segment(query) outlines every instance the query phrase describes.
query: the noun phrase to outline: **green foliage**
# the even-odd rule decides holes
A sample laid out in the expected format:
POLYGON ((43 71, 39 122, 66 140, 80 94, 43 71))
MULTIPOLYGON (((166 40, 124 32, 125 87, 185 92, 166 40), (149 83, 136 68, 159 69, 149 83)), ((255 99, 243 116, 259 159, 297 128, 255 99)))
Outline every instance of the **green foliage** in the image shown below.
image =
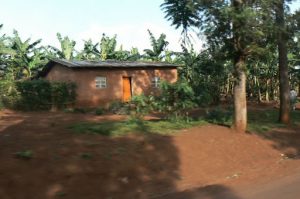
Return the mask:
POLYGON ((82 159, 86 159, 87 160, 92 158, 94 156, 90 153, 81 153, 80 156, 82 159))
POLYGON ((207 113, 206 120, 211 123, 223 125, 230 125, 231 121, 232 121, 233 109, 231 108, 228 109, 230 110, 225 110, 219 107, 216 108, 212 110, 207 113))
POLYGON ((16 152, 15 155, 16 159, 17 158, 28 160, 32 158, 33 156, 33 152, 30 150, 26 150, 24 151, 16 152))
POLYGON ((64 193, 66 192, 60 191, 56 193, 55 192, 55 196, 60 197, 64 197, 68 194, 64 193))
POLYGON ((148 30, 148 32, 150 36, 150 38, 152 49, 145 49, 144 51, 146 55, 145 54, 145 58, 154 61, 162 61, 163 57, 162 54, 169 43, 169 42, 166 41, 166 36, 165 34, 161 34, 159 38, 157 40, 154 36, 150 30, 148 30))
POLYGON ((89 110, 85 108, 77 107, 73 109, 73 113, 80 113, 84 114, 89 112, 89 110))
POLYGON ((117 101, 112 101, 109 105, 109 106, 108 110, 113 113, 118 114, 125 114, 126 112, 126 110, 124 110, 124 103, 122 101, 116 100, 117 101))
POLYGON ((57 108, 61 109, 66 107, 66 105, 75 103, 76 95, 76 84, 74 83, 56 82, 52 82, 50 83, 51 87, 51 103, 57 108))
POLYGON ((83 60, 99 60, 100 54, 99 50, 97 49, 98 43, 94 44, 93 43, 91 39, 87 41, 84 41, 84 48, 77 56, 78 59, 83 60))
POLYGON ((67 105, 75 102, 76 94, 76 87, 74 83, 54 82, 49 82, 45 80, 34 80, 30 81, 29 80, 25 81, 19 81, 15 82, 11 81, 0 81, 0 89, 1 93, 0 100, 4 105, 5 107, 13 109, 30 111, 39 110, 48 110, 51 108, 51 104, 57 108, 63 108, 67 105))
POLYGON ((7 61, 7 65, 4 72, 13 74, 13 79, 20 79, 24 78, 27 79, 37 74, 37 73, 46 63, 48 61, 44 53, 42 48, 37 46, 40 44, 41 40, 38 40, 33 42, 32 43, 30 38, 24 41, 23 42, 16 30, 14 30, 14 36, 9 38, 9 43, 10 43, 9 47, 11 50, 10 56, 11 60, 7 61))
POLYGON ((33 81, 22 81, 16 82, 16 88, 20 96, 20 99, 17 106, 20 109, 29 111, 30 110, 48 110, 50 109, 51 101, 51 86, 49 82, 48 81, 40 80, 35 80, 33 81))
POLYGON ((188 33, 187 32, 189 28, 194 26, 198 26, 201 20, 200 19, 198 7, 199 5, 198 1, 192 1, 172 0, 165 0, 163 4, 161 6, 165 13, 165 19, 166 17, 168 21, 171 21, 172 25, 174 25, 176 29, 182 27, 182 34, 186 36, 183 38, 187 38, 188 33))
POLYGON ((115 34, 113 38, 110 38, 104 34, 103 33, 100 43, 100 54, 101 60, 113 59, 117 43, 116 38, 117 37, 115 34))
POLYGON ((100 107, 98 107, 97 109, 96 107, 95 114, 98 115, 103 115, 105 111, 104 108, 100 107))
POLYGON ((163 82, 161 85, 161 95, 157 101, 156 108, 160 111, 167 114, 167 117, 171 119, 172 118, 177 119, 181 117, 186 117, 188 116, 186 110, 195 107, 196 104, 194 103, 195 99, 194 92, 187 82, 181 81, 177 81, 177 82, 172 84, 172 83, 163 82))
POLYGON ((60 43, 61 49, 62 50, 56 49, 58 48, 51 47, 59 56, 61 58, 68 59, 66 60, 71 60, 74 56, 74 54, 76 42, 68 38, 70 37, 66 36, 63 39, 60 33, 57 33, 57 37, 60 43))
POLYGON ((222 53, 215 49, 215 51, 209 50, 205 50, 200 53, 196 53, 192 47, 189 51, 186 47, 182 46, 183 52, 177 54, 178 56, 176 62, 180 64, 179 71, 179 78, 183 81, 187 82, 192 87, 195 94, 195 102, 199 105, 205 105, 216 104, 220 101, 221 89, 226 79, 230 73, 230 66, 222 56, 221 57, 222 53))
POLYGON ((131 119, 138 120, 142 120, 144 116, 148 114, 153 108, 152 106, 154 99, 152 96, 145 96, 144 94, 140 94, 142 95, 133 96, 128 106, 127 105, 129 114, 130 112, 131 119))
POLYGON ((163 135, 175 133, 179 130, 182 129, 205 124, 206 122, 202 120, 194 120, 187 122, 184 120, 179 120, 176 122, 168 120, 149 121, 133 120, 127 121, 114 121, 98 123, 81 123, 73 124, 70 128, 74 133, 83 134, 103 135, 106 136, 120 136, 129 134, 134 133, 146 133, 163 134, 163 135))
POLYGON ((3 107, 7 108, 12 109, 16 107, 20 99, 20 96, 18 90, 17 90, 14 82, 13 81, 5 80, 4 81, 0 81, 0 101, 3 106, 3 107))

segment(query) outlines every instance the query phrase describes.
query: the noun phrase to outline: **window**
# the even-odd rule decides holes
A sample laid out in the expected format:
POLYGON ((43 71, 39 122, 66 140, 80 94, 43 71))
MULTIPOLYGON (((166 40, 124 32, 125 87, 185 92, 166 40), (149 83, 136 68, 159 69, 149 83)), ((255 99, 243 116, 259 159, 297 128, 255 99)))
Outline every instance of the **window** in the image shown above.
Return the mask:
POLYGON ((106 88, 107 86, 106 77, 96 77, 95 82, 96 84, 96 88, 101 89, 102 88, 106 88))
POLYGON ((156 77, 152 78, 152 83, 151 81, 152 87, 157 88, 159 87, 160 83, 160 77, 156 77))

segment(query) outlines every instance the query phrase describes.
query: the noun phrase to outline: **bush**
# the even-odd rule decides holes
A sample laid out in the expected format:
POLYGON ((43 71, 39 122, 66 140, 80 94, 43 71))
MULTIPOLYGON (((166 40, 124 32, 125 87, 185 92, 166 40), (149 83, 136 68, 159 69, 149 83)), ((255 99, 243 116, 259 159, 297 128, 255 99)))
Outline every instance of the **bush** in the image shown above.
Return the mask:
POLYGON ((89 110, 85 108, 81 108, 77 107, 73 109, 73 113, 80 113, 84 114, 89 112, 89 110))
POLYGON ((142 120, 144 116, 150 112, 153 108, 154 99, 153 96, 146 96, 143 94, 137 96, 133 96, 128 106, 128 111, 130 114, 131 115, 131 119, 136 120, 142 120))
POLYGON ((16 88, 19 94, 20 94, 20 98, 17 107, 19 109, 28 111, 33 110, 49 110, 51 107, 51 86, 50 82, 43 80, 35 80, 31 81, 22 81, 16 82, 16 88))
POLYGON ((187 117, 187 113, 186 110, 194 107, 197 105, 193 102, 195 101, 194 92, 192 88, 185 82, 178 81, 178 82, 171 84, 172 83, 163 82, 161 86, 161 96, 157 99, 157 103, 155 105, 157 109, 161 112, 162 112, 166 113, 168 118, 172 118, 176 120, 180 118, 181 118, 187 117))
POLYGON ((98 107, 97 109, 96 107, 95 114, 98 115, 103 115, 105 111, 104 108, 100 107, 98 107))
POLYGON ((16 107, 20 99, 20 96, 17 90, 14 82, 5 80, 7 81, 0 81, 0 103, 2 104, 3 108, 7 108, 12 109, 16 107))
POLYGON ((208 112, 206 118, 208 121, 209 122, 217 124, 226 125, 230 124, 229 123, 232 119, 233 111, 231 107, 229 110, 223 110, 219 107, 216 108, 212 110, 213 111, 208 112))
POLYGON ((124 103, 118 100, 115 101, 112 102, 112 104, 111 102, 108 109, 113 113, 118 114, 125 114, 126 111, 124 109, 124 103))
POLYGON ((50 107, 63 108, 67 105, 75 102, 76 94, 76 87, 74 83, 56 82, 51 82, 44 80, 34 80, 30 81, 28 80, 26 81, 20 81, 16 82, 10 81, 4 81, 0 82, 0 92, 1 90, 0 101, 7 108, 30 111, 37 110, 50 110, 50 107))
POLYGON ((66 105, 75 103, 76 95, 76 85, 73 83, 58 82, 54 82, 52 83, 51 84, 51 94, 52 100, 51 98, 52 103, 55 106, 60 109, 66 107, 66 105))

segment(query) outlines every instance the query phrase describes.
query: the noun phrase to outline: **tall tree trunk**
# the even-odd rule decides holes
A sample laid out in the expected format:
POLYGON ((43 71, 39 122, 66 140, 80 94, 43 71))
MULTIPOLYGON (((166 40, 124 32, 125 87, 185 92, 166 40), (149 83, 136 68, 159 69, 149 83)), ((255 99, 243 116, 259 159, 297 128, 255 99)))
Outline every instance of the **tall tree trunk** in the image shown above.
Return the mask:
POLYGON ((246 92, 246 79, 245 64, 245 60, 243 56, 239 56, 236 61, 235 64, 235 72, 237 80, 236 81, 234 87, 234 123, 233 125, 235 130, 239 132, 245 132, 247 127, 247 113, 246 92))
POLYGON ((256 99, 258 99, 258 103, 261 103, 262 101, 262 97, 261 92, 259 79, 255 76, 255 85, 257 86, 255 86, 257 89, 258 94, 258 98, 256 99))
MULTIPOLYGON (((246 57, 244 53, 244 47, 242 39, 242 31, 244 28, 244 21, 237 19, 233 19, 233 38, 235 54, 234 61, 234 71, 235 79, 234 92, 234 118, 233 125, 234 129, 238 132, 245 132, 247 127, 247 118, 246 83, 246 67, 245 60, 246 62, 246 57)), ((232 0, 232 7, 237 15, 241 14, 243 12, 244 0, 232 0)))
POLYGON ((267 102, 271 101, 269 99, 269 84, 270 80, 268 79, 267 78, 266 85, 266 94, 265 92, 266 98, 266 102, 267 102))
POLYGON ((298 82, 298 96, 300 96, 300 82, 298 82))
POLYGON ((277 0, 276 7, 276 24, 278 28, 278 40, 279 62, 279 75, 280 105, 279 122, 286 124, 290 123, 290 103, 289 94, 290 90, 289 81, 288 71, 287 48, 286 44, 287 42, 286 35, 286 31, 284 15, 284 0, 277 0))
POLYGON ((271 81, 270 88, 270 97, 273 102, 274 100, 274 96, 275 98, 274 93, 275 95, 274 88, 274 83, 275 82, 271 81))

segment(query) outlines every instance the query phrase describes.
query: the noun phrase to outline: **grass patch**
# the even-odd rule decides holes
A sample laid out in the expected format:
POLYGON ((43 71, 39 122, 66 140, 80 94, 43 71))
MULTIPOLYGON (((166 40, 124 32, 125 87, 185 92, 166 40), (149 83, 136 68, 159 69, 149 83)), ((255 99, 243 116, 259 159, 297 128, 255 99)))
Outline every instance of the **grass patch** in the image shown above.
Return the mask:
POLYGON ((180 120, 178 121, 160 120, 150 121, 131 120, 127 121, 114 121, 99 123, 92 123, 88 122, 75 124, 69 127, 76 133, 83 134, 87 133, 90 134, 98 134, 106 136, 119 136, 128 134, 133 133, 149 133, 166 135, 169 134, 174 133, 178 130, 204 124, 207 123, 203 120, 193 120, 188 122, 180 120))
MULTIPOLYGON (((248 130, 252 132, 262 133, 265 132, 269 131, 274 128, 285 127, 287 126, 278 122, 279 112, 279 110, 272 109, 270 110, 263 110, 249 111, 248 114, 248 130)), ((298 111, 295 111, 291 112, 292 125, 296 125, 299 124, 300 118, 300 112, 298 111)))

